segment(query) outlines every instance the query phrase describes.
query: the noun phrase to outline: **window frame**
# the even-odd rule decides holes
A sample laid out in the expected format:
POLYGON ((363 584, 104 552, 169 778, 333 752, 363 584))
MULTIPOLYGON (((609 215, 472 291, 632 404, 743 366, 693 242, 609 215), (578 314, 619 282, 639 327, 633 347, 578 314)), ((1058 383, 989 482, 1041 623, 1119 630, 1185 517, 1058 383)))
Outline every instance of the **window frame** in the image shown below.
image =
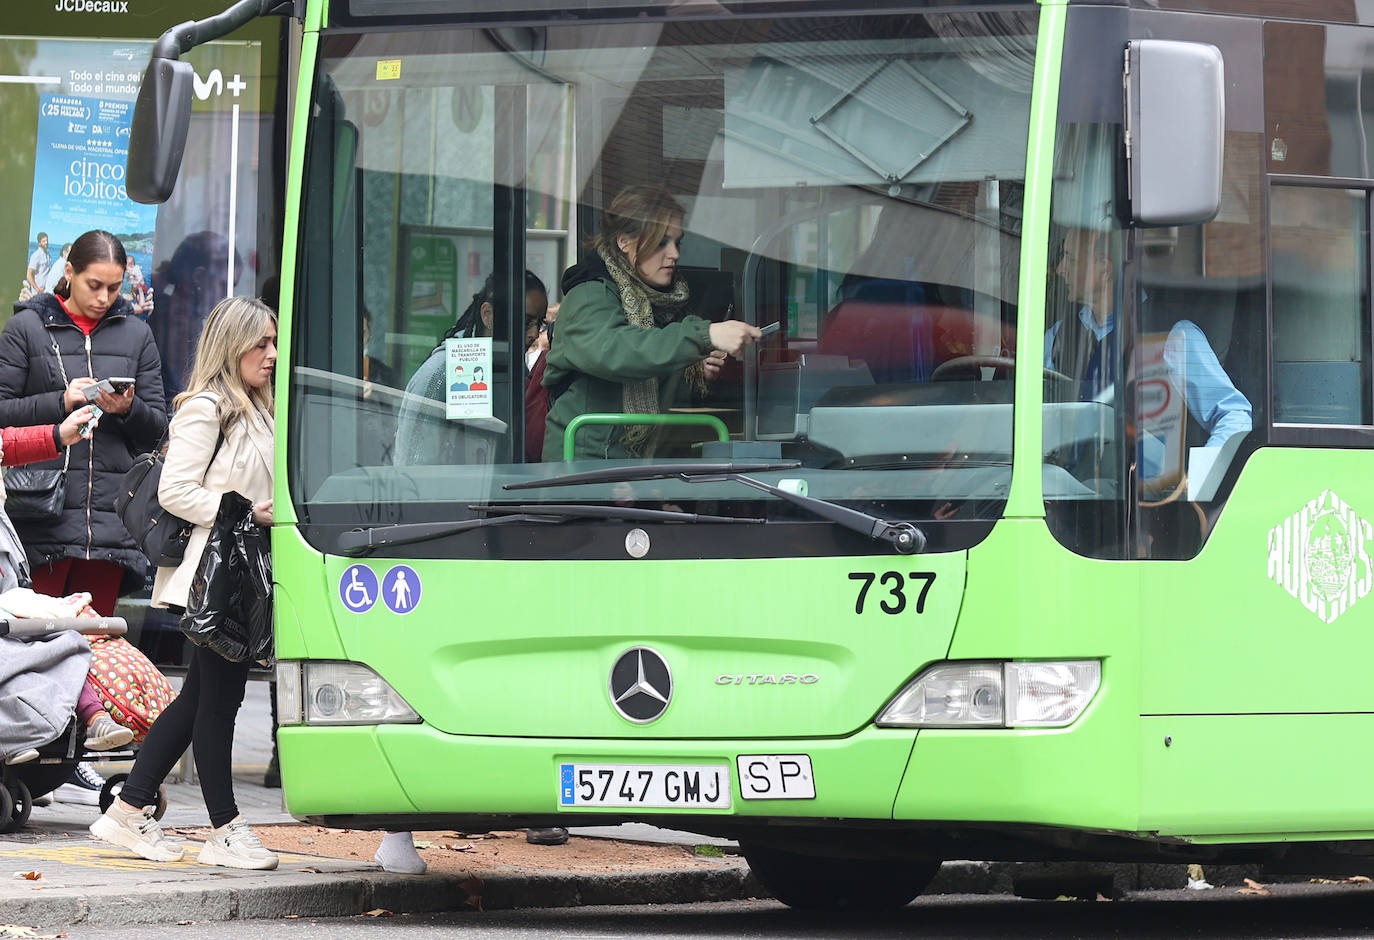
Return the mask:
MULTIPOLYGON (((1296 188, 1360 190, 1365 193, 1365 287, 1371 299, 1366 315, 1369 332, 1374 335, 1374 179, 1267 173, 1265 193, 1267 225, 1265 250, 1268 270, 1266 289, 1266 375, 1269 441, 1273 446, 1353 449, 1374 448, 1374 425, 1332 425, 1285 422, 1277 421, 1277 390, 1275 378, 1275 353, 1274 266, 1272 197, 1275 186, 1296 188)), ((1367 402, 1371 409, 1374 414, 1374 402, 1367 402)), ((1374 360, 1368 364, 1374 370, 1374 360)))

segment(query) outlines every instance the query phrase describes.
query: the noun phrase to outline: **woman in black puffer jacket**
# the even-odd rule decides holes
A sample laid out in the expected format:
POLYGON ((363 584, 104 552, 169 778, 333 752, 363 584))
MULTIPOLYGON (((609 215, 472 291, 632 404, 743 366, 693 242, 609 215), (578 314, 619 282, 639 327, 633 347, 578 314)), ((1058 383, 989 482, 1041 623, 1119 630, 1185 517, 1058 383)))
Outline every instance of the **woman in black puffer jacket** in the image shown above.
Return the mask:
POLYGON ((34 466, 66 470, 64 507, 56 523, 13 519, 29 559, 35 591, 55 596, 88 590, 98 613, 112 616, 117 595, 143 586, 147 561, 114 511, 114 498, 134 456, 157 447, 167 427, 159 354, 147 323, 132 316, 129 302, 120 296, 126 265, 125 249, 114 234, 93 230, 76 239, 66 262, 66 275, 52 294, 44 293, 15 304, 15 314, 0 332, 0 426, 58 423, 87 401, 80 390, 104 378, 133 377, 136 385, 122 394, 102 393, 94 402, 105 412, 91 438, 72 445, 63 457, 34 466))

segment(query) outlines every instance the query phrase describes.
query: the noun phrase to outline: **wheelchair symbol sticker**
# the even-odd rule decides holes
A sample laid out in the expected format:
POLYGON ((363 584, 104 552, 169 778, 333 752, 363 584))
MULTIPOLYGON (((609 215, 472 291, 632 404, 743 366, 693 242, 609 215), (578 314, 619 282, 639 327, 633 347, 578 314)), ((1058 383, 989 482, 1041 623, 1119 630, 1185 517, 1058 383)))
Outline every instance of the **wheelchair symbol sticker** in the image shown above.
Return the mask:
POLYGON ((356 564, 348 567, 341 576, 339 584, 339 595, 344 606, 352 612, 361 614, 370 610, 379 598, 379 587, 377 575, 366 565, 356 564))
POLYGON ((419 605, 422 589, 420 578, 414 569, 407 565, 396 565, 389 570, 383 579, 381 591, 383 601, 392 612, 401 615, 409 614, 419 605))

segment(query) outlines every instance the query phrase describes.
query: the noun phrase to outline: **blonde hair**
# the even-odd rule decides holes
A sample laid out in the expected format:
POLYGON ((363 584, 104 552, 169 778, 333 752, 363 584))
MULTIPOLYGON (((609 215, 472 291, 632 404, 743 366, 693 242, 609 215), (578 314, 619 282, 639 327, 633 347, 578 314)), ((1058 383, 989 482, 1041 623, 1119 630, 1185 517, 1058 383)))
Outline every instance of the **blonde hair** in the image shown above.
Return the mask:
MULTIPOLYGON (((590 247, 596 250, 611 250, 624 257, 629 262, 630 254, 620 250, 618 240, 621 235, 629 236, 634 245, 633 256, 637 258, 654 249, 662 240, 675 219, 680 220, 685 217, 684 208, 662 187, 640 185, 628 187, 615 196, 602 218, 599 233, 591 240, 590 247)), ((634 265, 628 264, 633 271, 634 265)))
POLYGON ((255 408, 272 415, 274 407, 271 383, 259 388, 250 388, 243 382, 239 361, 267 334, 269 325, 276 325, 276 313, 260 299, 237 296, 223 299, 212 309, 201 332, 187 388, 174 398, 174 408, 179 409, 183 403, 198 394, 209 391, 218 395, 217 411, 221 427, 226 430, 255 408))

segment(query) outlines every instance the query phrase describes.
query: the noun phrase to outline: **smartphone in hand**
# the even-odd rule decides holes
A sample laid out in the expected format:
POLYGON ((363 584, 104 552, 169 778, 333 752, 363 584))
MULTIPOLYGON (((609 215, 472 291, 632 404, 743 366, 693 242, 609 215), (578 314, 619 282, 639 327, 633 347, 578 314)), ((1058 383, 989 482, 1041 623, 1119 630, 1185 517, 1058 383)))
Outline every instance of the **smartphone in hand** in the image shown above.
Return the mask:
POLYGON ((121 394, 135 384, 135 379, 128 377, 110 377, 99 381, 95 384, 82 389, 82 394, 87 402, 93 402, 102 394, 121 394))

